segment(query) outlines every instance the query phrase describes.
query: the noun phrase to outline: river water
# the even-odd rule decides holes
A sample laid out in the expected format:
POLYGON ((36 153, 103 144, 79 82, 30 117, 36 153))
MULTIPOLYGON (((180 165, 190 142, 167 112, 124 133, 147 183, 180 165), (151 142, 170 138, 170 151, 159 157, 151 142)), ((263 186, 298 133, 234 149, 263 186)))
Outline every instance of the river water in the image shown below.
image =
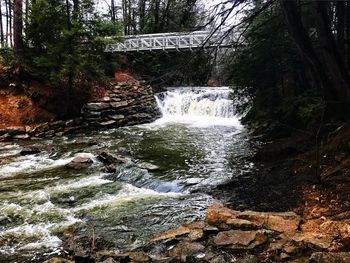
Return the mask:
POLYGON ((139 246, 148 238, 158 233, 186 222, 202 218, 208 205, 219 201, 204 193, 203 189, 207 189, 225 181, 242 176, 254 166, 245 159, 251 152, 248 136, 235 115, 233 104, 229 99, 229 88, 220 88, 179 88, 159 94, 156 99, 164 116, 151 124, 71 135, 67 137, 1 144, 0 153, 0 262, 36 262, 44 255, 59 254, 62 250, 62 233, 73 225, 78 226, 80 234, 100 238, 114 245, 121 251, 139 246), (119 165, 115 173, 103 172, 103 166, 96 158, 101 151, 121 154, 129 160, 124 164, 119 165), (91 167, 84 170, 71 170, 64 166, 77 156, 90 157, 94 162, 91 167), (26 146, 36 146, 43 149, 41 153, 34 155, 20 156, 20 151, 26 146))

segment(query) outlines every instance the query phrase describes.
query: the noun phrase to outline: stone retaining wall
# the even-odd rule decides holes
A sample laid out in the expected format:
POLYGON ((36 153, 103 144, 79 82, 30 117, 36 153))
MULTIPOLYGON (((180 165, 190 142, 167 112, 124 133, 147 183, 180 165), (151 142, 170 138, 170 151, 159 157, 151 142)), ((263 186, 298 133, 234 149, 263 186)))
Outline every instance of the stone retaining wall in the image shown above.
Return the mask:
POLYGON ((133 83, 128 83, 124 82, 113 85, 107 92, 106 96, 100 99, 92 101, 83 106, 81 117, 65 121, 61 120, 43 123, 35 126, 13 127, 0 130, 0 141, 21 140, 35 138, 51 137, 56 136, 61 136, 75 132, 84 131, 91 129, 108 128, 127 126, 151 122, 161 115, 155 100, 153 91, 151 86, 133 83))
POLYGON ((82 110, 84 119, 88 122, 101 126, 120 126, 133 125, 153 121, 159 114, 153 92, 151 86, 146 86, 139 84, 132 84, 124 82, 125 83, 120 83, 114 86, 108 91, 108 95, 103 98, 99 101, 91 102, 85 105, 82 110))

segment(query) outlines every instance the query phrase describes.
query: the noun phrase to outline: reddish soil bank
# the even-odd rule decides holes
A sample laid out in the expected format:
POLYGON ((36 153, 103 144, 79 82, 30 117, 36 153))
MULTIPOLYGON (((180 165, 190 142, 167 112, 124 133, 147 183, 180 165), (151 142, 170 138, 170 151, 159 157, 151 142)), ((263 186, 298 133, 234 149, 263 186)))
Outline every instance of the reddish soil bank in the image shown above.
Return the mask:
POLYGON ((2 129, 10 127, 16 127, 20 126, 31 125, 53 120, 55 118, 55 114, 49 112, 41 107, 25 94, 22 92, 16 92, 14 87, 8 88, 0 89, 0 128, 2 129))

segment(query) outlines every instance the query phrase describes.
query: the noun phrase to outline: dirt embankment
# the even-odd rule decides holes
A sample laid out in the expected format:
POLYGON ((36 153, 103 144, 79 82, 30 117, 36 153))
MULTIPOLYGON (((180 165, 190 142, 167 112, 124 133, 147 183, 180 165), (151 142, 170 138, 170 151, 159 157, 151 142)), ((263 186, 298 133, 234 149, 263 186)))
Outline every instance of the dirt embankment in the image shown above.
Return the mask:
POLYGON ((44 83, 40 83, 29 81, 17 81, 0 87, 0 128, 4 128, 31 125, 58 120, 65 120, 74 118, 80 116, 82 106, 86 103, 93 97, 99 97, 105 93, 106 87, 95 85, 80 87, 80 86, 70 89, 63 85, 60 87, 56 85, 52 86, 44 83))
POLYGON ((16 92, 15 89, 17 87, 8 87, 0 89, 0 129, 3 129, 11 127, 21 127, 29 125, 34 125, 43 122, 51 121, 55 119, 56 115, 41 107, 36 103, 32 99, 22 92, 16 92))
POLYGON ((66 82, 49 84, 41 83, 19 76, 15 69, 11 68, 7 68, 0 65, 0 129, 15 127, 34 126, 41 123, 59 120, 65 120, 75 118, 80 116, 82 106, 88 102, 97 100, 106 96, 107 90, 118 82, 124 82, 140 84, 132 75, 127 72, 116 72, 115 80, 111 79, 110 83, 102 83, 86 80, 77 80, 73 88, 68 88, 66 82))

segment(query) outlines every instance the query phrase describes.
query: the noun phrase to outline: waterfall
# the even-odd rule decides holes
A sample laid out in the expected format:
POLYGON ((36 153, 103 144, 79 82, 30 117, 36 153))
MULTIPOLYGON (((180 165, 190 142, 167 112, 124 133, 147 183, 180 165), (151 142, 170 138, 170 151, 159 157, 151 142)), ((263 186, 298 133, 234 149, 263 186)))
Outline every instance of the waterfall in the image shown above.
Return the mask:
POLYGON ((179 88, 167 91, 156 96, 156 99, 163 116, 162 121, 168 121, 197 122, 199 121, 208 125, 230 125, 239 126, 239 121, 235 115, 233 103, 229 98, 230 93, 230 89, 226 87, 215 88, 179 88))

